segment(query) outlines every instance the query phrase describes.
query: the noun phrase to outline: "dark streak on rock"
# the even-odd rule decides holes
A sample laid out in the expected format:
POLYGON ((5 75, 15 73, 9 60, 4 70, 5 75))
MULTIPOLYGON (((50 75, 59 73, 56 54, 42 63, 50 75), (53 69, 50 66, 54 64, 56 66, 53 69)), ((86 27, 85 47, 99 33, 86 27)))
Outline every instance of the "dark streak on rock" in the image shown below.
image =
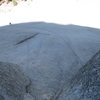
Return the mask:
POLYGON ((35 34, 26 38, 22 40, 15 44, 17 45, 22 43, 38 35, 38 33, 35 34))
POLYGON ((31 79, 29 79, 29 84, 25 87, 26 91, 26 93, 30 93, 30 90, 32 83, 31 79))

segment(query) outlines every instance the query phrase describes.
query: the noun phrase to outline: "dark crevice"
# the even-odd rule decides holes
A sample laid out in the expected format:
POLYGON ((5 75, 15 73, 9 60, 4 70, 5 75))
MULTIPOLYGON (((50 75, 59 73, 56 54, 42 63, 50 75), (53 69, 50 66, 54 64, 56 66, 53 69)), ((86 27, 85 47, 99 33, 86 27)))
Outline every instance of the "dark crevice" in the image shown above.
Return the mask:
POLYGON ((40 33, 37 33, 24 39, 16 43, 16 45, 20 44, 27 41, 27 40, 31 39, 39 34, 40 33))
POLYGON ((30 89, 32 84, 31 78, 29 81, 30 81, 28 85, 25 87, 26 93, 30 93, 30 89))
MULTIPOLYGON (((34 98, 34 100, 36 100, 36 97, 32 95, 31 88, 32 88, 32 80, 31 79, 29 79, 29 84, 25 88, 26 93, 29 94, 31 97, 34 98)), ((1 99, 0 99, 1 100, 1 99)), ((33 100, 33 99, 32 99, 33 100)))

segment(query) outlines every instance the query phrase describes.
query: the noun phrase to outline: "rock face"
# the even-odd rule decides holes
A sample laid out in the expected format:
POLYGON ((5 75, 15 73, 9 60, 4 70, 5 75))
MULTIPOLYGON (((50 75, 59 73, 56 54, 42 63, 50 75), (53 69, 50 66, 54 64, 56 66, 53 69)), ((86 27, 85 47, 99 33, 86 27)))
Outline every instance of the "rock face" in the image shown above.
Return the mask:
POLYGON ((66 86, 66 90, 63 91, 58 99, 59 100, 100 100, 100 50, 86 65, 82 67, 79 71, 72 79, 69 83, 70 84, 66 86))
POLYGON ((11 63, 0 62, 0 100, 24 100, 24 95, 26 92, 26 87, 29 83, 29 79, 25 76, 19 68, 19 66, 11 63))
POLYGON ((0 95, 0 100, 5 100, 3 96, 0 95))
POLYGON ((77 72, 99 49, 100 51, 100 30, 91 28, 72 25, 61 25, 45 23, 39 22, 41 23, 28 23, 13 25, 13 24, 8 26, 2 27, 0 29, 0 61, 4 62, 8 62, 16 64, 18 64, 23 72, 31 79, 31 84, 27 86, 27 92, 33 96, 36 100, 51 100, 56 97, 55 96, 55 95, 60 94, 61 91, 64 86, 77 72))
MULTIPOLYGON (((59 88, 61 89, 59 92, 52 96, 51 100, 99 100, 100 98, 100 50, 95 56, 94 55, 90 61, 84 66, 83 66, 73 78, 67 82, 63 88, 59 88)), ((19 68, 19 66, 11 63, 0 62, 0 100, 36 100, 36 98, 31 96, 30 97, 30 92, 28 92, 32 89, 27 90, 29 85, 30 85, 30 89, 31 87, 31 85, 29 80, 23 73, 19 68)), ((38 98, 41 100, 44 98, 38 98)), ((48 97, 47 99, 44 100, 48 100, 48 97)))

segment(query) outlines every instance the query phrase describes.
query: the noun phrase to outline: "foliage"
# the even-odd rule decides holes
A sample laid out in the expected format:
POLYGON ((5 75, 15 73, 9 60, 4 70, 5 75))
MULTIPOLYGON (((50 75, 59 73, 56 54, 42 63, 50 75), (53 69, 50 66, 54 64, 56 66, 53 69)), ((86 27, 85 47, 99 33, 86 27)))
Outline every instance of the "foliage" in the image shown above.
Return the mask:
MULTIPOLYGON (((17 6, 19 1, 17 0, 0 0, 0 5, 4 4, 2 3, 7 3, 7 4, 11 2, 12 2, 14 6, 17 6)), ((28 0, 23 0, 26 1, 28 0)))
POLYGON ((16 5, 18 4, 16 0, 12 0, 14 6, 18 6, 16 5))

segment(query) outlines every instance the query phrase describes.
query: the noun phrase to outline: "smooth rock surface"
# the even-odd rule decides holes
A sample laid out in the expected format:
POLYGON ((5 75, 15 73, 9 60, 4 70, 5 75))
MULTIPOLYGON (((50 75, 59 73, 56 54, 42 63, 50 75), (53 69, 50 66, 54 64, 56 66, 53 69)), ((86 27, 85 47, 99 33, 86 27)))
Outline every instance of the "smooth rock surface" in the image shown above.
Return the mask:
POLYGON ((26 86, 29 84, 29 80, 23 73, 19 68, 19 66, 11 63, 0 62, 0 100, 24 100, 24 95, 26 92, 26 86))
POLYGON ((21 70, 31 79, 31 83, 28 88, 27 92, 33 96, 36 100, 52 100, 56 94, 60 91, 67 81, 72 78, 72 76, 76 74, 79 69, 99 50, 100 50, 100 30, 87 27, 84 27, 72 25, 61 25, 46 23, 39 22, 37 23, 27 23, 12 25, 7 26, 3 27, 0 28, 0 61, 8 62, 20 65, 21 70))

